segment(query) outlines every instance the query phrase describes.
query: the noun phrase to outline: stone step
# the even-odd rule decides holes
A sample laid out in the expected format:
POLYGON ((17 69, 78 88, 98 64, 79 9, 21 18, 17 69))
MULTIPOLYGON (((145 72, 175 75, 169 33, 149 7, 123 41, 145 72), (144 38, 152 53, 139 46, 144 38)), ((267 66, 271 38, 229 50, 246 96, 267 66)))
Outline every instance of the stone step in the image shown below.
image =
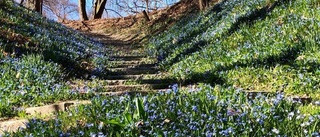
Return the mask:
POLYGON ((110 60, 114 60, 129 61, 139 61, 144 59, 148 59, 144 56, 112 56, 111 55, 110 60))
POLYGON ((113 66, 109 68, 141 68, 139 67, 143 68, 146 68, 151 67, 156 68, 156 64, 137 64, 139 65, 135 64, 118 64, 120 63, 116 64, 113 66))
POLYGON ((64 101, 66 102, 62 102, 49 105, 41 106, 37 107, 33 107, 27 108, 25 109, 26 113, 26 114, 31 115, 39 114, 41 115, 45 115, 61 111, 65 111, 69 109, 70 107, 75 106, 82 104, 88 104, 92 102, 88 101, 64 101))
POLYGON ((109 75, 131 75, 146 74, 155 74, 159 72, 157 69, 153 68, 119 68, 117 69, 108 69, 110 70, 106 73, 109 75))
POLYGON ((170 86, 167 84, 143 84, 141 85, 113 85, 105 86, 106 92, 110 92, 127 91, 136 91, 145 90, 158 89, 162 89, 167 88, 170 86))
POLYGON ((124 47, 112 47, 111 50, 107 51, 106 53, 112 57, 113 56, 142 56, 147 57, 148 55, 147 53, 142 51, 141 49, 133 49, 128 46, 124 47), (129 50, 130 52, 127 51, 129 50))
POLYGON ((148 74, 146 75, 111 75, 106 77, 107 80, 125 80, 130 79, 134 80, 145 79, 151 79, 159 77, 161 77, 164 75, 160 74, 148 74))
POLYGON ((149 56, 147 54, 139 52, 138 51, 129 53, 124 52, 120 52, 118 51, 123 50, 121 48, 117 48, 116 51, 117 51, 115 54, 114 51, 108 53, 106 53, 112 57, 113 56, 146 56, 144 57, 149 56))
POLYGON ((141 60, 138 61, 135 60, 131 61, 110 61, 111 64, 119 65, 123 64, 128 65, 137 65, 144 64, 148 64, 148 63, 144 61, 139 61, 141 60))
MULTIPOLYGON (((26 108, 25 111, 27 115, 36 115, 47 116, 61 111, 65 111, 71 108, 72 107, 83 104, 90 104, 91 102, 92 101, 84 100, 82 101, 68 101, 46 105, 43 106, 26 108)), ((11 132, 15 132, 20 128, 26 128, 26 123, 28 123, 28 119, 24 119, 12 118, 13 119, 9 119, 1 121, 0 122, 0 136, 5 132, 3 131, 11 132)), ((46 119, 49 119, 53 117, 51 115, 50 118, 49 117, 46 119)))
POLYGON ((97 93, 100 95, 114 96, 129 95, 134 95, 139 94, 144 95, 149 94, 153 94, 161 92, 165 92, 169 89, 159 89, 155 90, 144 90, 128 91, 123 91, 111 92, 107 92, 97 93))
POLYGON ((155 66, 151 67, 143 67, 135 66, 134 68, 134 66, 130 68, 128 67, 118 67, 110 68, 107 70, 112 72, 127 71, 146 71, 153 70, 157 70, 159 69, 155 66))
POLYGON ((139 80, 106 80, 106 83, 108 83, 108 85, 127 85, 131 83, 146 84, 168 84, 172 81, 171 80, 165 79, 143 79, 139 80))
POLYGON ((0 121, 0 136, 4 134, 5 130, 7 132, 15 132, 20 128, 26 128, 26 123, 28 123, 28 120, 26 119, 10 119, 12 120, 0 121))

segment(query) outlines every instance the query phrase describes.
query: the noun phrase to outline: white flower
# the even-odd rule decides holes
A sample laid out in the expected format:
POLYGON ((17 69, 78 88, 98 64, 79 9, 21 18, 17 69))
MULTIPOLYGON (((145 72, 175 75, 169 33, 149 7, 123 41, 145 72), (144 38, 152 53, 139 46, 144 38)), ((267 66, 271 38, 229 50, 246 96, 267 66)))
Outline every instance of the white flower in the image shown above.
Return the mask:
POLYGON ((289 120, 293 120, 292 119, 294 115, 294 112, 290 112, 288 115, 289 120))
POLYGON ((279 130, 275 128, 273 128, 272 131, 273 132, 276 134, 279 134, 279 130))

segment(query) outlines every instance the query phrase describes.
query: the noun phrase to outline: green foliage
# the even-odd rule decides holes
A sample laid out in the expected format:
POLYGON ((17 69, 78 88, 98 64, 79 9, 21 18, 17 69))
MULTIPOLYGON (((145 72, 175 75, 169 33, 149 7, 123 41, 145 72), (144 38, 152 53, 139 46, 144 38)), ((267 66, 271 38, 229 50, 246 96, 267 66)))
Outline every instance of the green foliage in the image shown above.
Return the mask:
POLYGON ((248 97, 246 93, 241 90, 232 88, 224 88, 219 86, 213 87, 206 85, 200 85, 199 88, 191 90, 180 90, 173 88, 165 93, 161 93, 144 96, 120 96, 98 97, 94 98, 91 105, 84 105, 76 107, 69 112, 59 113, 57 120, 50 120, 46 122, 39 120, 30 120, 28 124, 28 128, 11 135, 13 136, 44 135, 61 136, 161 136, 241 136, 310 136, 319 134, 319 112, 312 115, 305 115, 295 108, 301 105, 289 98, 284 98, 284 94, 280 93, 273 97, 267 97, 259 94, 253 99, 248 97))
POLYGON ((0 74, 1 74, 0 81, 1 101, 1 105, 0 109, 1 113, 0 116, 10 116, 16 114, 16 111, 23 111, 23 108, 18 107, 28 106, 41 105, 40 104, 53 102, 59 100, 64 100, 70 98, 70 92, 69 94, 67 86, 61 83, 63 76, 61 69, 57 64, 49 62, 45 62, 42 56, 38 55, 31 55, 29 56, 24 56, 20 59, 14 58, 6 58, 2 59, 0 74))
POLYGON ((70 88, 66 81, 69 78, 79 78, 84 77, 83 74, 100 76, 107 62, 108 57, 104 53, 105 48, 99 43, 89 39, 77 32, 51 20, 46 19, 36 13, 15 5, 11 2, 0 9, 0 97, 0 117, 11 117, 22 114, 25 107, 43 105, 49 103, 71 99, 82 99, 76 90, 70 88), (86 62, 87 66, 83 66, 86 62))
POLYGON ((301 1, 303 0, 290 1, 282 0, 274 1, 270 1, 266 4, 266 0, 245 1, 222 1, 202 15, 186 24, 178 24, 168 31, 154 38, 149 46, 152 54, 157 55, 159 60, 164 68, 169 70, 172 76, 184 81, 201 82, 207 82, 213 84, 230 85, 241 88, 252 90, 276 91, 283 90, 287 93, 302 94, 313 94, 318 93, 320 80, 318 76, 319 70, 318 66, 319 64, 318 52, 320 15, 318 10, 311 8, 316 5, 313 0, 301 1))
MULTIPOLYGON (((255 97, 248 95, 244 91, 251 90, 284 91, 290 94, 316 94, 319 90, 319 42, 320 10, 314 9, 319 7, 318 3, 312 0, 297 0, 293 1, 283 0, 224 0, 219 3, 190 22, 182 21, 167 31, 154 38, 149 45, 150 55, 156 55, 163 69, 168 69, 172 76, 179 80, 195 82, 204 82, 216 86, 204 85, 199 85, 195 88, 183 90, 174 85, 168 91, 144 96, 136 95, 93 97, 91 105, 80 105, 66 112, 59 113, 56 119, 45 121, 38 119, 31 119, 27 124, 27 128, 11 134, 7 133, 5 136, 143 136, 290 136, 319 136, 320 120, 319 112, 317 107, 305 108, 299 101, 286 97, 283 92, 268 97, 258 93, 255 97)), ((0 15, 9 18, 0 20, 3 24, 1 28, 11 33, 0 36, 1 77, 0 116, 24 115, 22 106, 29 105, 41 105, 40 101, 48 102, 70 98, 79 98, 73 89, 71 93, 63 81, 67 71, 80 69, 74 66, 81 66, 82 61, 88 61, 94 65, 94 74, 102 74, 108 61, 101 47, 70 30, 36 16, 39 19, 26 17, 31 17, 32 13, 16 14, 9 8, 0 9, 0 15), (22 39, 12 40, 10 36, 18 32, 22 35, 22 39), (51 35, 62 32, 63 36, 51 35), (21 46, 24 52, 19 54, 21 46), (44 29, 43 25, 48 28, 56 29, 44 29), (77 42, 87 43, 82 45, 77 42), (28 24, 24 21, 33 22, 28 24)), ((93 81, 86 84, 97 89, 85 88, 86 92, 94 90, 100 91, 104 83, 93 81)), ((320 105, 316 100, 315 105, 320 105)))

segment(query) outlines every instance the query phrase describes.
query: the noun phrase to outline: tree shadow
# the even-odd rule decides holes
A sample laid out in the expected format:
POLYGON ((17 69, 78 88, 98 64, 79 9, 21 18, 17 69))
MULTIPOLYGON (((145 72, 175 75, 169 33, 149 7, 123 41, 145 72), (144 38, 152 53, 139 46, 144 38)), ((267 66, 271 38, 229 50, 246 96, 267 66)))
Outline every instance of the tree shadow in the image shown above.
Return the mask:
MULTIPOLYGON (((235 23, 233 23, 231 27, 227 31, 222 34, 221 38, 223 38, 227 37, 240 29, 241 24, 247 24, 252 25, 258 20, 264 20, 267 16, 276 6, 280 6, 282 3, 284 4, 290 0, 281 0, 283 1, 278 1, 272 4, 273 5, 268 5, 260 9, 256 9, 252 12, 249 15, 238 18, 235 23)), ((209 41, 200 40, 188 48, 185 49, 173 58, 171 59, 165 59, 168 66, 171 66, 176 63, 182 60, 186 57, 198 51, 207 46, 208 46, 209 41), (183 57, 179 56, 178 55, 184 55, 183 57)), ((222 10, 219 4, 216 8, 215 6, 212 10, 213 11, 217 11, 222 10)), ((193 39, 191 37, 189 40, 185 41, 183 41, 184 43, 189 42, 193 39)), ((177 44, 183 44, 178 42, 177 44)))
MULTIPOLYGON (((182 39, 177 39, 177 42, 173 43, 172 46, 168 46, 167 48, 164 48, 164 45, 160 45, 158 46, 162 46, 162 50, 167 51, 172 51, 172 47, 178 47, 173 45, 180 45, 184 43, 188 43, 192 41, 193 40, 192 38, 197 36, 198 34, 203 32, 207 30, 210 26, 208 22, 211 20, 206 20, 208 21, 202 22, 201 24, 197 24, 202 26, 197 30, 198 29, 194 29, 188 33, 188 37, 180 38, 182 39)), ((215 14, 214 16, 215 20, 222 20, 220 19, 224 16, 220 14, 217 13, 219 13, 223 10, 222 5, 226 2, 225 0, 215 5, 207 12, 206 17, 209 14, 215 14)), ((163 55, 164 57, 165 58, 169 56, 169 54, 165 54, 167 55, 163 55)), ((203 42, 199 42, 197 43, 201 43, 203 42)), ((166 43, 168 42, 163 42, 166 43)), ((195 45, 197 45, 196 43, 195 45)))
MULTIPOLYGON (((222 85, 225 84, 229 84, 231 83, 226 83, 226 79, 219 75, 219 72, 232 70, 241 67, 255 67, 257 68, 274 67, 278 65, 288 65, 292 67, 300 67, 295 65, 295 61, 296 59, 300 54, 302 52, 305 50, 305 42, 301 39, 302 40, 298 43, 297 43, 292 47, 282 51, 280 54, 268 56, 264 58, 251 60, 246 60, 241 62, 237 62, 226 66, 217 66, 216 69, 208 71, 204 73, 199 73, 191 74, 189 79, 185 80, 187 81, 194 84, 199 82, 204 83, 208 83, 212 85, 218 84, 222 85)), ((315 66, 319 66, 320 64, 316 63, 311 63, 308 65, 315 66)), ((313 71, 318 67, 314 67, 314 68, 309 69, 309 71, 313 71)))
POLYGON ((2 46, 2 49, 11 56, 15 57, 16 58, 20 58, 24 55, 33 55, 31 54, 43 55, 45 61, 48 61, 59 64, 66 73, 65 79, 74 78, 72 77, 79 78, 85 78, 86 76, 84 75, 90 74, 90 70, 87 69, 81 66, 81 60, 85 60, 91 57, 93 55, 88 54, 81 57, 75 59, 69 56, 73 54, 65 48, 61 48, 60 45, 55 44, 48 46, 42 43, 38 42, 31 41, 30 38, 32 36, 27 36, 19 33, 23 27, 28 28, 27 26, 20 26, 13 23, 10 23, 0 20, 0 23, 5 26, 11 29, 14 33, 8 32, 0 34, 0 39, 4 40, 6 44, 2 46))
POLYGON ((256 21, 260 19, 263 20, 267 17, 268 13, 269 13, 274 10, 277 6, 281 6, 281 4, 286 4, 291 1, 289 0, 279 0, 270 5, 268 5, 260 9, 257 9, 250 14, 251 15, 241 17, 234 23, 233 23, 231 27, 228 31, 229 32, 224 34, 227 35, 229 35, 233 33, 238 30, 242 23, 243 25, 244 23, 249 25, 253 25, 255 22, 256 21))

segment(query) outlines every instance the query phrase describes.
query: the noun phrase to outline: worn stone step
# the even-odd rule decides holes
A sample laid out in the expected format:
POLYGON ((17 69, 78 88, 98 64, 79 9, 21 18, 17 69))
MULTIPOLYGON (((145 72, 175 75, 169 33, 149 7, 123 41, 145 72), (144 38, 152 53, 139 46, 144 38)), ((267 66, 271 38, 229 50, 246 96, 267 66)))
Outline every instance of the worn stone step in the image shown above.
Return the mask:
POLYGON ((133 65, 148 64, 154 64, 155 62, 156 61, 150 60, 133 60, 125 61, 121 60, 123 61, 119 60, 111 60, 110 63, 116 65, 126 64, 133 65))
POLYGON ((130 68, 126 67, 120 67, 110 68, 107 70, 112 71, 136 71, 141 70, 139 71, 151 70, 155 70, 159 69, 155 66, 149 67, 141 67, 138 66, 130 68))
POLYGON ((145 59, 147 59, 146 56, 131 56, 133 55, 129 56, 127 55, 125 56, 112 56, 111 55, 110 60, 114 60, 129 61, 139 61, 145 59))
POLYGON ((153 94, 161 92, 165 92, 169 89, 157 89, 155 90, 139 90, 123 91, 111 92, 107 92, 97 93, 100 95, 114 96, 115 94, 115 96, 128 95, 134 95, 139 94, 144 95, 149 94, 153 94))
POLYGON ((142 50, 138 48, 132 49, 132 47, 128 46, 124 46, 126 47, 113 47, 109 48, 112 49, 108 51, 107 54, 111 56, 143 56, 147 57, 148 55, 147 53, 142 50), (129 51, 131 52, 128 52, 129 51))
POLYGON ((161 89, 168 88, 169 85, 167 84, 143 84, 141 85, 112 85, 106 86, 104 87, 106 91, 106 92, 110 92, 125 91, 133 91, 146 90, 157 89, 161 89))
POLYGON ((105 78, 108 80, 123 80, 130 79, 134 80, 145 79, 151 79, 159 77, 161 77, 164 75, 160 74, 148 74, 146 75, 110 75, 105 78))
POLYGON ((138 61, 134 60, 132 61, 109 61, 113 64, 118 65, 118 64, 121 65, 121 64, 132 65, 147 64, 145 61, 138 61))
POLYGON ((26 128, 26 123, 29 121, 26 119, 10 119, 12 120, 0 121, 0 136, 4 134, 4 131, 9 132, 15 132, 20 128, 26 128))
POLYGON ((155 68, 157 67, 156 64, 151 64, 153 63, 149 64, 120 64, 118 63, 114 65, 109 68, 146 68, 150 67, 155 68))
POLYGON ((168 79, 142 79, 140 80, 107 80, 105 81, 109 84, 107 85, 127 85, 131 83, 146 84, 168 84, 172 81, 168 79))
MULTIPOLYGON (((53 104, 36 107, 32 107, 28 108, 25 109, 26 114, 32 116, 32 115, 36 116, 35 115, 47 116, 54 113, 62 111, 65 111, 72 107, 82 104, 90 104, 91 102, 92 101, 85 100, 83 101, 68 101, 56 103, 53 104)), ((0 122, 0 136, 5 132, 3 131, 11 132, 15 132, 20 128, 26 128, 26 124, 28 121, 28 119, 22 119, 14 118, 12 119, 8 119, 1 121, 0 122)), ((52 118, 52 116, 47 118, 48 119, 52 118)))
POLYGON ((145 74, 155 74, 159 72, 157 69, 153 68, 126 68, 128 69, 124 68, 119 68, 117 69, 111 69, 106 73, 109 75, 130 75, 145 74))
POLYGON ((122 48, 118 48, 114 50, 118 51, 116 52, 112 51, 112 52, 107 53, 108 55, 113 56, 143 56, 147 57, 148 55, 146 53, 142 53, 139 51, 132 52, 128 53, 129 52, 122 52, 120 51, 124 49, 122 48))
POLYGON ((69 109, 70 107, 75 106, 81 104, 88 104, 91 102, 89 101, 64 101, 66 102, 62 102, 48 105, 36 107, 32 107, 28 108, 25 109, 26 113, 26 114, 31 115, 39 114, 41 115, 45 115, 61 111, 65 111, 69 109))

